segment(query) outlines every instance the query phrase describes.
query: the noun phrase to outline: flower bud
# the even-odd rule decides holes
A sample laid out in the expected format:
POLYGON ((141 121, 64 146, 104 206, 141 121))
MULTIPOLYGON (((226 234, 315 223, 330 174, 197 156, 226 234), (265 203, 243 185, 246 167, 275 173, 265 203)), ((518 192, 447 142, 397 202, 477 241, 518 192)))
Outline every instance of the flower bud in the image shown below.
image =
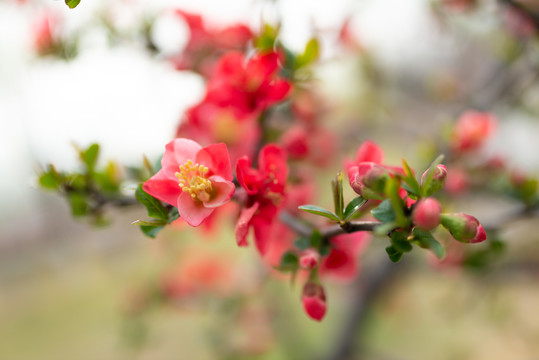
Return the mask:
POLYGON ((440 223, 440 217, 442 210, 440 203, 434 198, 426 198, 417 203, 413 211, 412 218, 413 223, 419 228, 425 230, 431 230, 437 227, 440 223))
POLYGON ((322 286, 318 284, 309 282, 304 285, 302 296, 302 301, 303 307, 307 315, 314 320, 321 321, 325 315, 327 309, 326 298, 324 290, 322 286))
POLYGON ((313 249, 307 249, 300 255, 299 262, 300 266, 305 269, 311 269, 317 266, 320 256, 318 252, 313 249))
POLYGON ((478 243, 486 240, 486 233, 484 229, 476 218, 470 215, 462 213, 458 213, 454 214, 441 214, 441 223, 451 234, 456 240, 466 243, 478 243))
POLYGON ((474 111, 468 111, 460 116, 455 125, 451 142, 452 147, 459 153, 474 150, 482 146, 489 136, 493 133, 496 126, 496 120, 491 114, 474 111))
MULTIPOLYGON (((426 191, 427 196, 428 196, 442 189, 444 186, 447 176, 447 169, 445 165, 440 164, 434 169, 434 173, 432 179, 426 191)), ((429 169, 422 174, 421 182, 423 186, 426 176, 427 176, 429 169)))
POLYGON ((380 193, 383 193, 386 181, 389 175, 386 169, 382 166, 373 162, 362 162, 357 166, 353 166, 348 169, 348 172, 350 184, 354 191, 366 199, 381 199, 380 193))

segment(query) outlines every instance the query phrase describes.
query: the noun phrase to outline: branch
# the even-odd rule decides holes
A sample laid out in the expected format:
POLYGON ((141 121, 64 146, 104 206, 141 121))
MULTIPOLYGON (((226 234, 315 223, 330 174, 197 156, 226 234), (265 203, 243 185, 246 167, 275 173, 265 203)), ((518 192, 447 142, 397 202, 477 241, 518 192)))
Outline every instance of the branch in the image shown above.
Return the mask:
POLYGON ((308 236, 312 235, 313 231, 318 230, 324 238, 330 238, 338 235, 362 231, 373 231, 378 226, 382 224, 382 222, 376 221, 353 221, 340 224, 330 225, 326 227, 318 229, 311 224, 300 219, 287 211, 282 211, 280 215, 280 220, 293 230, 300 236, 308 236))

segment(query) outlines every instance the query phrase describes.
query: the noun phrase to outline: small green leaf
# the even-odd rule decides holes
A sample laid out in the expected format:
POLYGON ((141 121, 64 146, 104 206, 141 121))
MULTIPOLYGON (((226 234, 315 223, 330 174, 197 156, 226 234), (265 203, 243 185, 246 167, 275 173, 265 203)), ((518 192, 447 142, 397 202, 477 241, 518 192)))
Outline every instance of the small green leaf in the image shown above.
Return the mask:
POLYGON ((71 9, 72 9, 79 5, 80 1, 81 0, 65 0, 65 4, 71 9))
POLYGON ((141 183, 137 188, 135 194, 136 198, 140 203, 146 207, 149 216, 156 218, 161 219, 167 220, 169 216, 168 212, 161 202, 150 195, 144 191, 141 183))
POLYGON ((311 247, 311 242, 309 238, 305 237, 301 237, 297 239, 296 239, 294 243, 295 247, 300 250, 305 250, 311 247))
POLYGON ((388 235, 393 229, 397 228, 397 223, 395 222, 386 222, 376 227, 374 230, 375 235, 382 236, 388 235))
POLYGON ((333 213, 323 208, 319 207, 315 205, 303 205, 298 207, 298 209, 317 215, 325 217, 334 221, 339 221, 340 219, 333 213))
POLYGON ((412 246, 408 240, 408 233, 403 231, 395 231, 393 232, 392 232, 390 237, 392 246, 399 251, 405 253, 405 252, 409 252, 412 250, 412 246))
POLYGON ((87 213, 88 208, 87 199, 85 195, 75 192, 68 192, 67 197, 71 210, 73 216, 76 217, 80 217, 86 215, 87 213))
POLYGON ((132 225, 145 226, 153 226, 151 227, 166 225, 167 223, 161 220, 151 220, 147 221, 141 220, 137 220, 131 223, 132 225))
POLYGON ((441 260, 445 255, 445 249, 442 244, 439 243, 432 235, 429 231, 422 230, 414 227, 413 232, 414 241, 415 239, 420 247, 425 248, 432 250, 437 257, 441 260))
POLYGON ((43 173, 39 177, 39 184, 44 188, 53 190, 57 190, 59 187, 60 183, 58 177, 51 171, 43 173))
POLYGON ((353 217, 361 208, 367 201, 368 200, 364 199, 360 196, 358 196, 348 203, 346 207, 343 215, 344 217, 343 221, 347 221, 353 217))
POLYGON ((403 180, 404 180, 404 184, 401 185, 410 193, 412 193, 416 195, 420 195, 421 193, 421 189, 419 184, 412 170, 404 158, 403 160, 402 158, 403 168, 406 175, 403 180))
POLYGON ((277 268, 281 271, 285 271, 286 272, 290 271, 293 272, 297 270, 299 266, 299 261, 298 256, 294 253, 290 251, 288 251, 282 256, 280 264, 281 265, 277 268))
POLYGON ((343 218, 344 199, 343 190, 343 174, 341 170, 332 181, 332 190, 334 203, 335 213, 339 220, 343 218))
POLYGON ((300 68, 310 64, 316 60, 319 56, 320 48, 318 40, 315 38, 311 38, 308 42, 303 53, 296 58, 295 65, 296 68, 300 68))
POLYGON ((371 210, 371 214, 377 219, 381 221, 386 223, 389 222, 393 222, 396 220, 396 216, 392 205, 390 199, 385 199, 387 200, 382 201, 375 209, 371 210))
POLYGON ((428 170, 421 187, 422 196, 426 197, 430 195, 429 192, 432 179, 436 171, 437 166, 441 163, 444 158, 443 154, 437 157, 431 164, 428 169, 428 170))
POLYGON ((100 149, 98 144, 94 143, 89 146, 85 151, 81 153, 81 156, 83 161, 89 170, 92 171, 94 168, 96 164, 99 153, 99 149, 100 149))
POLYGON ((395 263, 400 261, 402 259, 403 253, 398 250, 392 246, 388 246, 390 247, 386 247, 385 249, 391 261, 395 263))
POLYGON ((150 226, 142 225, 144 226, 140 226, 141 231, 147 236, 153 238, 155 238, 159 232, 160 231, 163 229, 163 226, 150 226))
POLYGON ((403 208, 404 204, 399 194, 400 185, 400 181, 396 178, 390 178, 386 181, 385 188, 385 194, 389 197, 395 216, 395 221, 400 225, 398 226, 404 227, 408 225, 408 220, 404 213, 403 208))

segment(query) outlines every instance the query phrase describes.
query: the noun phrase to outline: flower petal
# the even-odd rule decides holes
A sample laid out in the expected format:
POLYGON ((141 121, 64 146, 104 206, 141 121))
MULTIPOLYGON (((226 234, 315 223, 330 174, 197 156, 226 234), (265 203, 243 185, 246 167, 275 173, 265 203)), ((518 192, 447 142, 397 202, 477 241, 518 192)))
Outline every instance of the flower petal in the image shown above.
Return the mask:
POLYGON ((176 180, 175 173, 179 171, 179 166, 185 163, 189 159, 195 162, 197 153, 203 148, 199 144, 191 140, 182 138, 176 138, 167 144, 165 148, 165 152, 161 161, 162 169, 167 177, 172 180, 176 180))
POLYGON ((182 192, 178 199, 177 203, 178 211, 182 219, 183 219, 190 225, 195 227, 200 225, 214 210, 213 208, 204 207, 203 203, 199 201, 192 198, 188 192, 182 192))
POLYGON ((220 176, 226 180, 231 181, 233 178, 229 155, 227 147, 224 143, 210 145, 204 148, 199 151, 196 157, 196 162, 204 165, 209 168, 208 176, 215 175, 220 176))
POLYGON ((182 192, 181 188, 179 186, 177 181, 171 180, 166 176, 162 169, 153 176, 143 184, 143 188, 146 192, 154 197, 171 205, 176 206, 179 197, 182 192))
POLYGON ((238 246, 247 246, 248 244, 246 238, 248 234, 250 223, 256 211, 258 210, 259 204, 257 201, 251 207, 242 209, 236 225, 235 233, 236 239, 238 246))
POLYGON ((268 144, 261 149, 259 156, 259 170, 268 177, 270 173, 273 174, 275 180, 280 184, 285 184, 288 176, 288 167, 286 161, 286 152, 280 147, 274 144, 268 144))
POLYGON ((226 180, 219 176, 215 175, 208 178, 212 183, 212 186, 214 190, 214 194, 212 198, 208 201, 204 202, 204 206, 209 208, 213 208, 221 206, 229 201, 234 193, 235 189, 235 185, 230 181, 226 180))
POLYGON ((251 166, 251 162, 247 156, 243 156, 243 157, 237 160, 236 167, 236 173, 237 179, 239 183, 246 191, 248 195, 252 195, 257 194, 261 187, 261 176, 258 170, 253 169, 251 166))

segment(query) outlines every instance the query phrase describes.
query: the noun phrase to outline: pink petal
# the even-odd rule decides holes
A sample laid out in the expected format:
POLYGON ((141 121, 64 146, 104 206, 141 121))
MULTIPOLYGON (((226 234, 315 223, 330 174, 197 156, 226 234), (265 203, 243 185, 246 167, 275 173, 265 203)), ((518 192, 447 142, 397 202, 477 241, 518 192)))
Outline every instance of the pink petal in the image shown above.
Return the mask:
POLYGON ((212 183, 212 186, 214 190, 214 193, 209 201, 204 202, 204 206, 209 208, 213 208, 221 206, 229 201, 234 193, 235 189, 235 185, 230 181, 228 181, 219 176, 214 175, 209 177, 209 179, 212 183))
POLYGON ((179 166, 185 163, 190 158, 194 163, 196 159, 196 155, 202 148, 199 144, 191 140, 182 138, 176 138, 167 144, 165 148, 165 152, 161 161, 162 169, 167 177, 172 180, 176 180, 175 173, 179 171, 179 166))
POLYGON ((182 192, 178 198, 177 203, 178 211, 182 219, 183 219, 190 225, 195 227, 200 225, 215 209, 204 207, 203 203, 199 201, 192 198, 188 192, 182 192))
POLYGON ((208 167, 209 171, 208 175, 216 175, 220 176, 226 180, 231 181, 233 178, 229 155, 228 149, 224 143, 210 145, 200 150, 196 156, 196 162, 204 165, 208 167))
POLYGON ((248 244, 246 238, 248 234, 249 229, 251 220, 256 211, 257 211, 260 203, 256 202, 251 207, 247 208, 243 208, 238 219, 236 226, 235 233, 236 239, 238 246, 247 246, 248 244))
POLYGON ((355 159, 356 163, 364 162, 368 161, 369 162, 373 162, 378 164, 382 164, 384 158, 384 154, 382 149, 375 143, 371 141, 367 140, 367 141, 363 142, 361 146, 358 148, 355 159))
POLYGON ((170 180, 165 174, 162 169, 153 176, 143 184, 143 188, 146 192, 154 197, 171 205, 176 206, 179 197, 182 191, 179 185, 178 181, 170 180))

